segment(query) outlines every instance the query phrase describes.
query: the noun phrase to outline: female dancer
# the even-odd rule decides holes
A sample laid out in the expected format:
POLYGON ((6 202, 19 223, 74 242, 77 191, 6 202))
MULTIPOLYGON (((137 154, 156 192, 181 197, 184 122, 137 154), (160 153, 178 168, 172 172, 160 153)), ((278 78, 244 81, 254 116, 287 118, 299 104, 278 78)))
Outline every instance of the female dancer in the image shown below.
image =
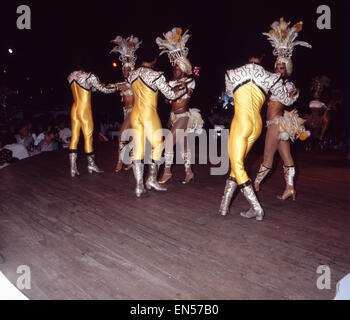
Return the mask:
MULTIPOLYGON (((124 148, 132 141, 128 140, 127 141, 123 140, 123 134, 125 130, 131 128, 130 119, 130 114, 132 110, 134 101, 133 93, 130 85, 127 81, 130 71, 134 70, 137 57, 134 52, 141 46, 139 45, 143 42, 138 39, 139 38, 131 36, 125 39, 118 35, 112 42, 117 46, 111 50, 111 52, 120 54, 119 58, 122 63, 122 70, 125 82, 122 83, 126 86, 121 86, 120 93, 121 97, 124 104, 123 110, 124 116, 124 120, 121 127, 118 138, 118 143, 119 149, 118 160, 115 169, 115 173, 120 172, 123 166, 123 162, 124 148)), ((124 170, 128 170, 132 168, 132 163, 131 163, 125 167, 124 170)), ((132 148, 129 156, 133 155, 132 148)))
POLYGON ((193 108, 189 109, 189 102, 192 94, 195 88, 195 80, 190 77, 192 74, 192 66, 190 62, 187 58, 188 50, 185 46, 189 36, 186 31, 182 36, 182 28, 174 28, 164 35, 164 39, 158 37, 156 41, 160 49, 165 49, 162 53, 167 52, 170 61, 174 68, 173 73, 173 80, 168 83, 173 88, 182 84, 180 83, 186 83, 188 89, 187 93, 178 99, 171 102, 171 114, 168 122, 172 133, 168 135, 165 141, 165 168, 162 177, 158 183, 163 184, 172 179, 171 166, 174 158, 173 147, 178 141, 181 146, 181 154, 184 161, 186 177, 181 183, 186 184, 194 179, 194 174, 191 168, 191 152, 187 144, 187 135, 181 136, 179 130, 185 133, 189 130, 193 131, 197 130, 200 131, 204 123, 201 117, 199 110, 193 108))
MULTIPOLYGON (((296 109, 289 113, 283 114, 283 104, 277 100, 273 94, 268 101, 267 118, 267 132, 265 142, 264 158, 254 183, 254 187, 256 191, 260 191, 260 184, 272 168, 275 152, 278 150, 284 164, 283 166, 286 185, 283 195, 277 195, 278 199, 285 200, 292 196, 294 201, 296 193, 294 187, 295 166, 290 150, 289 138, 293 141, 295 136, 305 139, 308 135, 303 126, 304 120, 298 117, 296 109)), ((292 62, 291 57, 294 46, 293 41, 287 44, 290 51, 287 57, 285 54, 285 42, 288 37, 295 39, 302 27, 302 22, 298 23, 291 28, 281 19, 279 23, 275 22, 272 26, 277 35, 270 31, 267 35, 270 41, 272 36, 279 41, 271 42, 275 49, 274 53, 278 56, 275 65, 275 71, 281 74, 287 91, 289 96, 293 96, 297 90, 292 83, 286 79, 292 74, 292 62)), ((311 47, 308 43, 302 42, 297 43, 307 47, 311 47)))

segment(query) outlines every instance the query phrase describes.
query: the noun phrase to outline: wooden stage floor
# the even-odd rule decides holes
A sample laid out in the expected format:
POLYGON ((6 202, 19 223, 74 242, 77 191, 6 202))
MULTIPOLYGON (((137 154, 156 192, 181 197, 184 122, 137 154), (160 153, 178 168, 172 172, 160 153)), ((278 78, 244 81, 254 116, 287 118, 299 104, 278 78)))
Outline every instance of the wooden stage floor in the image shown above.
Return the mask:
MULTIPOLYGON (((132 171, 113 174, 116 155, 116 145, 108 143, 99 147, 97 163, 107 171, 100 175, 88 175, 84 156, 79 161, 80 177, 72 179, 69 175, 68 155, 66 151, 46 153, 16 163, 0 171, 0 252, 5 259, 0 265, 0 270, 14 285, 20 275, 16 272, 19 265, 29 266, 31 271, 31 289, 21 291, 30 299, 260 299, 333 299, 337 282, 350 271, 350 168, 345 166, 338 155, 297 154, 296 160, 298 167, 297 184, 297 200, 279 201, 275 196, 283 190, 284 183, 280 163, 262 186, 259 197, 266 213, 265 221, 247 220, 239 216, 240 211, 249 208, 242 194, 238 192, 232 204, 230 215, 223 217, 217 214, 225 183, 226 176, 209 176, 209 165, 195 165, 196 181, 190 185, 182 186, 183 168, 180 164, 174 167, 175 180, 169 183, 167 193, 151 192, 148 198, 136 199, 134 195, 134 181, 132 171), (319 290, 316 285, 319 275, 316 271, 319 265, 329 265, 331 273, 331 289, 319 290)), ((249 157, 247 167, 252 177, 259 164, 259 157, 253 153, 249 157)))

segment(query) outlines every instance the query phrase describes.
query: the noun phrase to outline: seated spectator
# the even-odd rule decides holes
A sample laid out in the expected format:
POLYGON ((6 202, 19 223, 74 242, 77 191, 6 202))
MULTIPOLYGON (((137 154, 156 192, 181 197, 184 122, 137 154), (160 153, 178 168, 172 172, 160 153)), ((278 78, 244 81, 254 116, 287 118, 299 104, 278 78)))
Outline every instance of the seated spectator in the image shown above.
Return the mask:
POLYGON ((39 143, 38 147, 41 152, 53 151, 58 150, 58 144, 56 140, 55 139, 55 132, 53 131, 48 131, 50 132, 46 132, 45 135, 44 140, 39 143))
POLYGON ((67 127, 63 121, 59 123, 59 127, 57 128, 59 129, 58 133, 59 139, 62 144, 63 148, 68 148, 70 143, 70 141, 72 134, 71 130, 67 127))
POLYGON ((43 140, 44 142, 45 137, 45 133, 48 132, 52 131, 53 127, 50 123, 45 130, 38 135, 34 142, 34 147, 36 147, 36 149, 43 140))
POLYGON ((25 146, 28 151, 30 150, 32 145, 34 142, 34 141, 33 137, 29 133, 28 129, 27 124, 22 124, 19 129, 19 134, 16 135, 17 143, 22 144, 25 146))
POLYGON ((32 135, 33 140, 35 141, 37 137, 37 136, 33 128, 33 124, 32 121, 29 121, 27 124, 28 133, 31 137, 32 135))
POLYGON ((30 156, 28 151, 23 144, 15 143, 11 144, 8 144, 3 147, 5 149, 12 151, 12 154, 13 158, 20 160, 27 158, 30 156))
POLYGON ((12 151, 7 149, 3 148, 3 140, 0 139, 0 169, 4 168, 4 167, 9 165, 13 160, 12 153, 12 151))

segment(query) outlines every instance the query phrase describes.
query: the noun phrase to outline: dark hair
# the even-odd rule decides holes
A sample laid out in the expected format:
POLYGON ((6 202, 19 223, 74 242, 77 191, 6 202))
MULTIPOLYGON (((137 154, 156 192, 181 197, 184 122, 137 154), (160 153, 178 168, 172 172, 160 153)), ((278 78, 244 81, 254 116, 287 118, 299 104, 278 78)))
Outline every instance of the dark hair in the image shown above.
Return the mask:
POLYGON ((159 50, 155 43, 143 43, 137 53, 138 57, 138 61, 141 63, 146 62, 152 62, 159 54, 159 50))
POLYGON ((58 131, 54 128, 50 130, 45 132, 45 135, 53 135, 55 137, 58 133, 58 131))
POLYGON ((92 56, 89 55, 89 52, 82 48, 81 51, 81 52, 75 54, 75 56, 73 59, 73 68, 71 69, 77 70, 81 70, 87 72, 92 72, 93 70, 94 64, 92 56))
POLYGON ((263 59, 263 58, 265 55, 265 53, 258 48, 255 48, 248 51, 248 59, 253 58, 263 59))

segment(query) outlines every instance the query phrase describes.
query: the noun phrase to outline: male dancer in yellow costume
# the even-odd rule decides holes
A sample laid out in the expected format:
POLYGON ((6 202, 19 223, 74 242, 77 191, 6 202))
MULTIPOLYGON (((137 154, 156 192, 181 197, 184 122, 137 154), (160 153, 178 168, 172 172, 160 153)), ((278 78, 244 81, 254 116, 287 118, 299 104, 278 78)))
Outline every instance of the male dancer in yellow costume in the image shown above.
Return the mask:
POLYGON ((226 92, 229 97, 233 97, 235 108, 235 114, 231 124, 229 139, 229 155, 231 167, 230 177, 227 180, 226 185, 219 212, 222 216, 228 214, 231 200, 234 192, 238 186, 252 207, 246 212, 242 212, 241 216, 248 218, 255 218, 259 221, 263 219, 264 213, 252 187, 252 183, 247 174, 244 167, 244 159, 261 133, 262 127, 262 123, 260 112, 266 96, 269 91, 283 104, 288 106, 294 103, 298 97, 299 93, 292 97, 289 97, 283 83, 281 74, 274 74, 267 71, 260 65, 261 59, 256 55, 249 60, 249 63, 241 67, 227 71, 225 76, 226 92))
MULTIPOLYGON (((131 71, 128 79, 132 86, 132 90, 134 95, 134 105, 130 117, 131 125, 134 130, 134 144, 133 169, 136 182, 135 195, 139 197, 146 192, 143 182, 144 163, 143 163, 145 146, 144 145, 146 137, 152 145, 152 162, 150 165, 149 174, 146 183, 146 188, 149 190, 153 188, 158 191, 166 191, 167 189, 160 186, 157 181, 157 176, 162 150, 162 126, 157 111, 157 107, 158 89, 168 100, 175 100, 187 93, 186 85, 182 88, 178 87, 172 89, 167 82, 162 72, 159 72, 152 69, 155 65, 157 60, 156 53, 149 47, 150 51, 144 53, 143 62, 140 68, 131 71)), ((147 48, 142 49, 147 51, 147 48)))
POLYGON ((116 92, 119 87, 115 84, 106 85, 100 82, 97 76, 90 72, 79 70, 71 73, 67 78, 71 88, 74 100, 71 111, 71 116, 72 136, 69 149, 70 169, 71 176, 74 177, 79 174, 76 163, 77 157, 77 148, 81 130, 83 131, 85 146, 85 152, 87 156, 89 173, 95 172, 100 174, 104 170, 99 169, 95 163, 95 156, 93 150, 93 133, 94 127, 91 106, 91 91, 100 91, 107 94, 116 92))

